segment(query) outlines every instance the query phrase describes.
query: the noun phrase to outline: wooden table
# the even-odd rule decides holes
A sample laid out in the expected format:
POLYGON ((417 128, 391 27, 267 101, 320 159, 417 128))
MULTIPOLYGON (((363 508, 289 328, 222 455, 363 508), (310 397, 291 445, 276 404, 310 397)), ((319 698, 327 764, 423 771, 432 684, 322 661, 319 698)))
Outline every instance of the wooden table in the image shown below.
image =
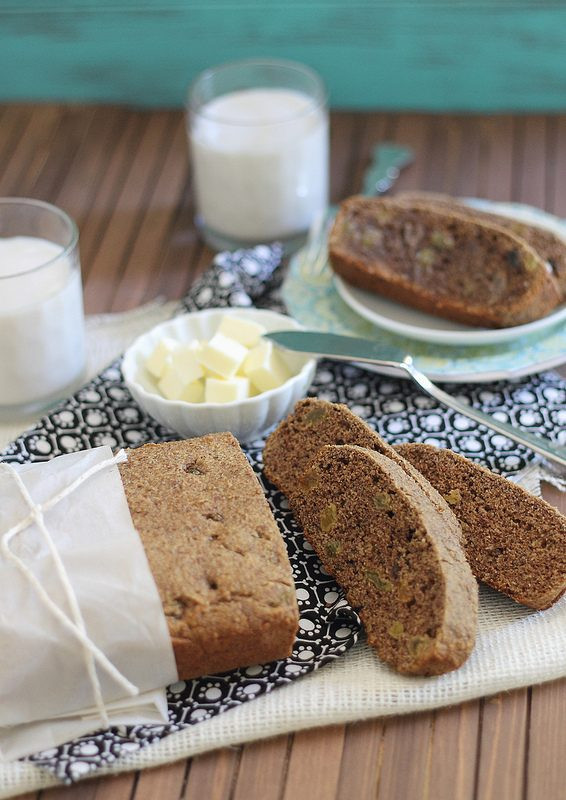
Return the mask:
MULTIPOLYGON (((566 796, 566 679, 429 713, 361 722, 281 736, 272 740, 226 749, 153 770, 88 781, 71 788, 58 788, 27 796, 44 800, 178 800, 351 800, 415 800, 563 800, 566 796)), ((80 225, 86 312, 118 311, 134 307, 158 295, 179 298, 209 262, 212 253, 200 243, 193 225, 193 207, 183 117, 179 111, 133 111, 118 107, 42 106, 11 105, 0 108, 0 195, 39 197, 65 208, 80 225)), ((373 144, 383 138, 412 145, 417 155, 414 165, 403 173, 398 186, 530 203, 566 217, 566 116, 437 116, 373 113, 333 113, 332 118, 332 202, 357 191, 373 144)), ((546 497, 566 511, 565 497, 548 489, 546 497)))

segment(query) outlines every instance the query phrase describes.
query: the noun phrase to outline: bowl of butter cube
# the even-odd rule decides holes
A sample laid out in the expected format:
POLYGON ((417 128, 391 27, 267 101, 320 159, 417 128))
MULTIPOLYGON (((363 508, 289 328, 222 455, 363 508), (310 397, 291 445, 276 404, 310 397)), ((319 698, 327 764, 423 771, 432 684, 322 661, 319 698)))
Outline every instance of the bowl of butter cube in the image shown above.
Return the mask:
POLYGON ((241 443, 259 438, 291 411, 296 401, 305 396, 313 378, 316 364, 313 358, 296 353, 279 350, 270 340, 262 338, 265 332, 300 329, 300 324, 290 317, 267 310, 251 308, 208 309, 180 315, 155 327, 139 337, 126 351, 122 364, 124 380, 136 402, 157 421, 184 437, 192 437, 214 432, 231 431, 241 443))

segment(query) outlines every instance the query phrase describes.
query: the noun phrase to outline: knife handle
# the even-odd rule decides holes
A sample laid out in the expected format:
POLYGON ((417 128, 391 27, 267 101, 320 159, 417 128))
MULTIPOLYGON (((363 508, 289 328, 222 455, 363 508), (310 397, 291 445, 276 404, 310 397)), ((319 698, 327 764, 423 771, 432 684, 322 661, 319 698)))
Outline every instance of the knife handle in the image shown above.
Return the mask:
POLYGON ((385 142, 377 145, 374 149, 372 162, 364 176, 362 194, 372 196, 379 196, 385 194, 392 186, 399 175, 401 169, 411 163, 415 157, 411 148, 393 143, 385 142))

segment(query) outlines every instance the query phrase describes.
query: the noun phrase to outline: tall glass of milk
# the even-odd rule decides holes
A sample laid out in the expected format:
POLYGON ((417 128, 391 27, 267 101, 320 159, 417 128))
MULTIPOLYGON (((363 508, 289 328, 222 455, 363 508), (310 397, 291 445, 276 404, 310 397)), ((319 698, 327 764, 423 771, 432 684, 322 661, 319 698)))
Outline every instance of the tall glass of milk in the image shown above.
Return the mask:
POLYGON ((197 223, 206 242, 217 249, 230 249, 278 240, 290 251, 300 245, 312 223, 326 210, 328 202, 328 117, 326 92, 320 77, 306 66, 292 62, 267 60, 246 60, 208 69, 197 78, 189 90, 188 103, 188 132, 192 157, 197 223))
POLYGON ((40 201, 20 198, 0 198, 0 418, 10 419, 42 409, 71 392, 81 381, 85 368, 84 319, 77 228, 68 215, 54 206, 40 201))

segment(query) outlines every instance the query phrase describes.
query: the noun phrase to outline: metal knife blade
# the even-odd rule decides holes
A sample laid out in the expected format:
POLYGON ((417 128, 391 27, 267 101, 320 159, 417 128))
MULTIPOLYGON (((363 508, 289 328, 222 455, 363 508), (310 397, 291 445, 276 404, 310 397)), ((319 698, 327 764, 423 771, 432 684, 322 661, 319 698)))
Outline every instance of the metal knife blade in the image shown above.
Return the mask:
POLYGON ((308 330, 298 331, 281 331, 264 334, 264 337, 272 340, 281 347, 294 351, 341 360, 379 363, 385 366, 396 367, 403 369, 398 360, 398 353, 378 342, 355 337, 308 330))

